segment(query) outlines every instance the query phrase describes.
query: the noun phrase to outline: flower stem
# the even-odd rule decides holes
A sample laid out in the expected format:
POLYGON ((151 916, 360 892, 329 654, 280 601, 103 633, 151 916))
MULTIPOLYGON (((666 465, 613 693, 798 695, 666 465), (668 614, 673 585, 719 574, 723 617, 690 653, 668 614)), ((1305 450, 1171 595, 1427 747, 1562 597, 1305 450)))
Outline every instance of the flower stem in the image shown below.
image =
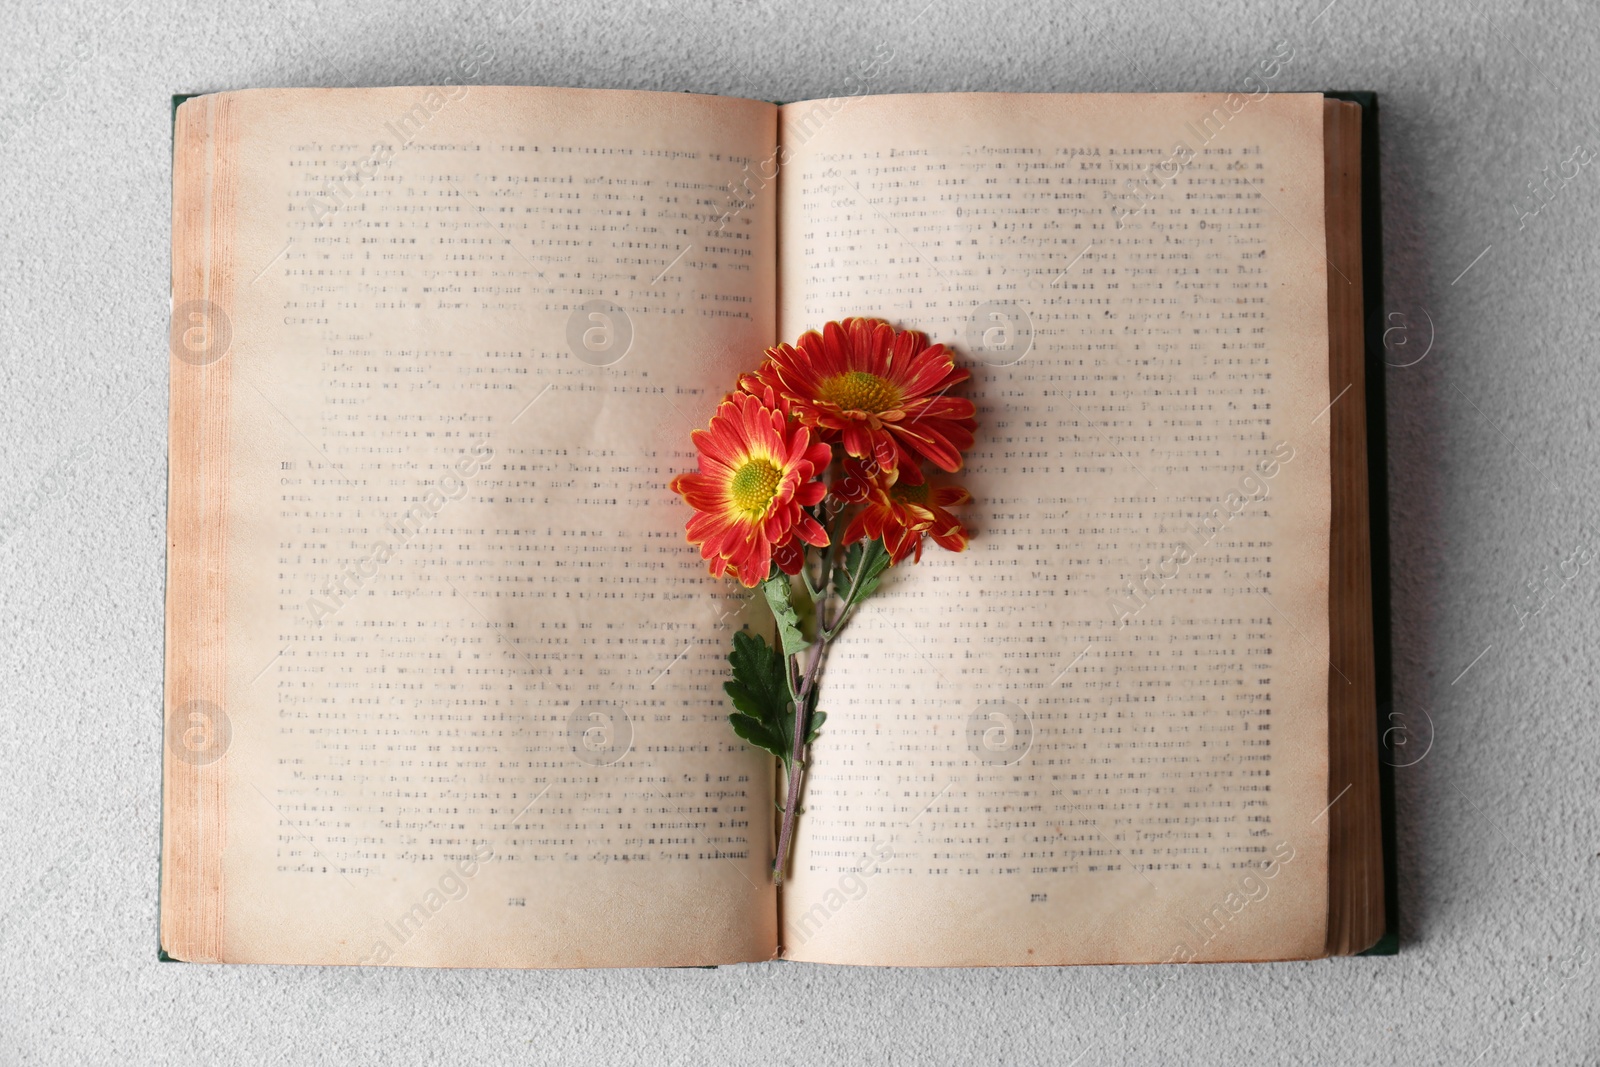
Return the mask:
POLYGON ((781 885, 793 837, 808 755, 806 741, 810 726, 810 710, 814 700, 815 687, 831 636, 825 632, 819 632, 817 643, 812 647, 812 657, 805 674, 796 700, 793 746, 783 817, 774 865, 774 882, 781 885))
POLYGON ((807 739, 809 733, 812 708, 816 698, 816 690, 830 642, 837 636, 850 616, 866 567, 852 575, 849 589, 841 605, 839 617, 830 630, 827 624, 827 609, 832 582, 833 555, 831 547, 825 555, 822 577, 822 598, 817 604, 817 639, 811 650, 811 658, 796 696, 793 745, 783 817, 774 865, 774 883, 781 886, 793 838, 806 769, 809 759, 807 739))

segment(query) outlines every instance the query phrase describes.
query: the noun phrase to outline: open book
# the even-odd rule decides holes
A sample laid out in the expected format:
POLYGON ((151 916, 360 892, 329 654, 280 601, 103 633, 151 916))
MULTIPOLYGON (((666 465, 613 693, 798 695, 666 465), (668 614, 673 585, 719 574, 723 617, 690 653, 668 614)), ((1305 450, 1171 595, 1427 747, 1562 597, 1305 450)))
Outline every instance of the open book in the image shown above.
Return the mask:
POLYGON ((776 104, 684 94, 456 86, 428 89, 242 91, 187 99, 175 115, 162 950, 189 961, 535 967, 706 965, 784 958, 846 965, 1005 965, 1305 958, 1364 951, 1384 930, 1362 346, 1361 107, 1313 95, 904 95, 776 104), (979 437, 963 473, 971 548, 896 569, 833 650, 792 870, 779 895, 769 873, 781 787, 774 761, 733 736, 722 691, 730 633, 762 617, 738 586, 707 577, 667 482, 695 462, 689 434, 766 347, 847 315, 879 316, 948 344, 972 371, 979 437))

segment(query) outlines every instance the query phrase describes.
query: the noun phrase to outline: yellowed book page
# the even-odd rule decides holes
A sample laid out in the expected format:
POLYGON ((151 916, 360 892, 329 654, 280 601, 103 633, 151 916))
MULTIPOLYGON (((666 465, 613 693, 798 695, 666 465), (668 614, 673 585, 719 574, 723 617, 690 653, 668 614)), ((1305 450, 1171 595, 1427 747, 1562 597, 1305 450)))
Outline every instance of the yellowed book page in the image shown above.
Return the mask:
POLYGON ((1326 919, 1328 460, 1328 353, 1321 96, 964 94, 867 98, 788 105, 782 113, 781 331, 785 338, 843 315, 880 315, 954 345, 971 371, 980 432, 960 481, 973 492, 971 549, 956 557, 929 544, 921 564, 899 566, 846 632, 830 659, 819 704, 830 715, 814 751, 792 883, 785 888, 781 935, 788 957, 857 965, 989 965, 1287 958, 1320 955, 1326 919))
POLYGON ((172 533, 162 946, 179 959, 286 963, 536 967, 717 964, 771 958, 778 944, 770 865, 773 763, 732 736, 721 690, 727 644, 746 602, 708 574, 681 532, 686 513, 666 483, 694 460, 688 435, 775 332, 775 199, 730 200, 729 185, 774 149, 775 106, 684 94, 460 87, 429 89, 250 91, 190 100, 179 110, 175 216, 172 533))

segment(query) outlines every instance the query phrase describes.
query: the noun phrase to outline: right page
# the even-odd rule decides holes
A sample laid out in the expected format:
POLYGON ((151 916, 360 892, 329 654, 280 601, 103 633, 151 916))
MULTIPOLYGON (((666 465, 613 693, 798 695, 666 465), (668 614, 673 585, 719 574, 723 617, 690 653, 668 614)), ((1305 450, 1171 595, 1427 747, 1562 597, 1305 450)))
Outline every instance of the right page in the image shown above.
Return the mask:
POLYGON ((971 371, 979 438, 958 481, 971 491, 969 551, 953 556, 930 544, 920 564, 897 566, 832 652, 819 705, 830 716, 815 746, 795 862, 780 918, 787 957, 822 962, 889 965, 1002 965, 1302 958, 1323 955, 1328 912, 1329 464, 1328 262, 1325 253, 1323 99, 1320 94, 1051 95, 945 94, 805 102, 783 108, 780 225, 780 334, 787 339, 844 315, 877 315, 951 345, 971 371))

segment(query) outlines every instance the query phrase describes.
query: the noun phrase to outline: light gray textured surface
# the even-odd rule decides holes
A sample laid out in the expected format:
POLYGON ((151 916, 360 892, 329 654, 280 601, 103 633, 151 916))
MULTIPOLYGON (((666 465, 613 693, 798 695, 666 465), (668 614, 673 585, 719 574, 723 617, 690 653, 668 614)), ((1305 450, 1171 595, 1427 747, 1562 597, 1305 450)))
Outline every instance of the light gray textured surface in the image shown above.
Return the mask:
POLYGON ((0 470, 0 675, 5 680, 0 851, 14 866, 0 884, 0 1062, 253 1063, 900 1063, 1600 1063, 1592 915, 1600 899, 1595 787, 1600 768, 1594 665, 1600 568, 1562 564, 1600 535, 1589 506, 1600 480, 1593 423, 1600 168, 1589 166, 1519 230, 1525 184, 1584 146, 1599 148, 1600 14, 1588 3, 1439 4, 1309 0, 1274 8, 1227 2, 964 6, 960 1, 654 4, 631 8, 575 2, 435 3, 311 3, 113 8, 6 1, 0 11, 6 76, 0 88, 0 412, 6 444, 0 470), (257 86, 416 84, 445 79, 455 58, 486 39, 496 54, 487 82, 666 89, 795 100, 845 91, 881 41, 894 49, 872 91, 1230 89, 1281 40, 1296 48, 1281 89, 1372 88, 1382 96, 1387 305, 1412 325, 1414 354, 1434 326, 1428 357, 1389 376, 1398 708, 1435 723, 1432 752, 1398 774, 1404 945, 1400 957, 1257 966, 910 972, 783 965, 644 972, 381 972, 361 981, 341 970, 158 965, 156 952, 171 93, 257 86))

